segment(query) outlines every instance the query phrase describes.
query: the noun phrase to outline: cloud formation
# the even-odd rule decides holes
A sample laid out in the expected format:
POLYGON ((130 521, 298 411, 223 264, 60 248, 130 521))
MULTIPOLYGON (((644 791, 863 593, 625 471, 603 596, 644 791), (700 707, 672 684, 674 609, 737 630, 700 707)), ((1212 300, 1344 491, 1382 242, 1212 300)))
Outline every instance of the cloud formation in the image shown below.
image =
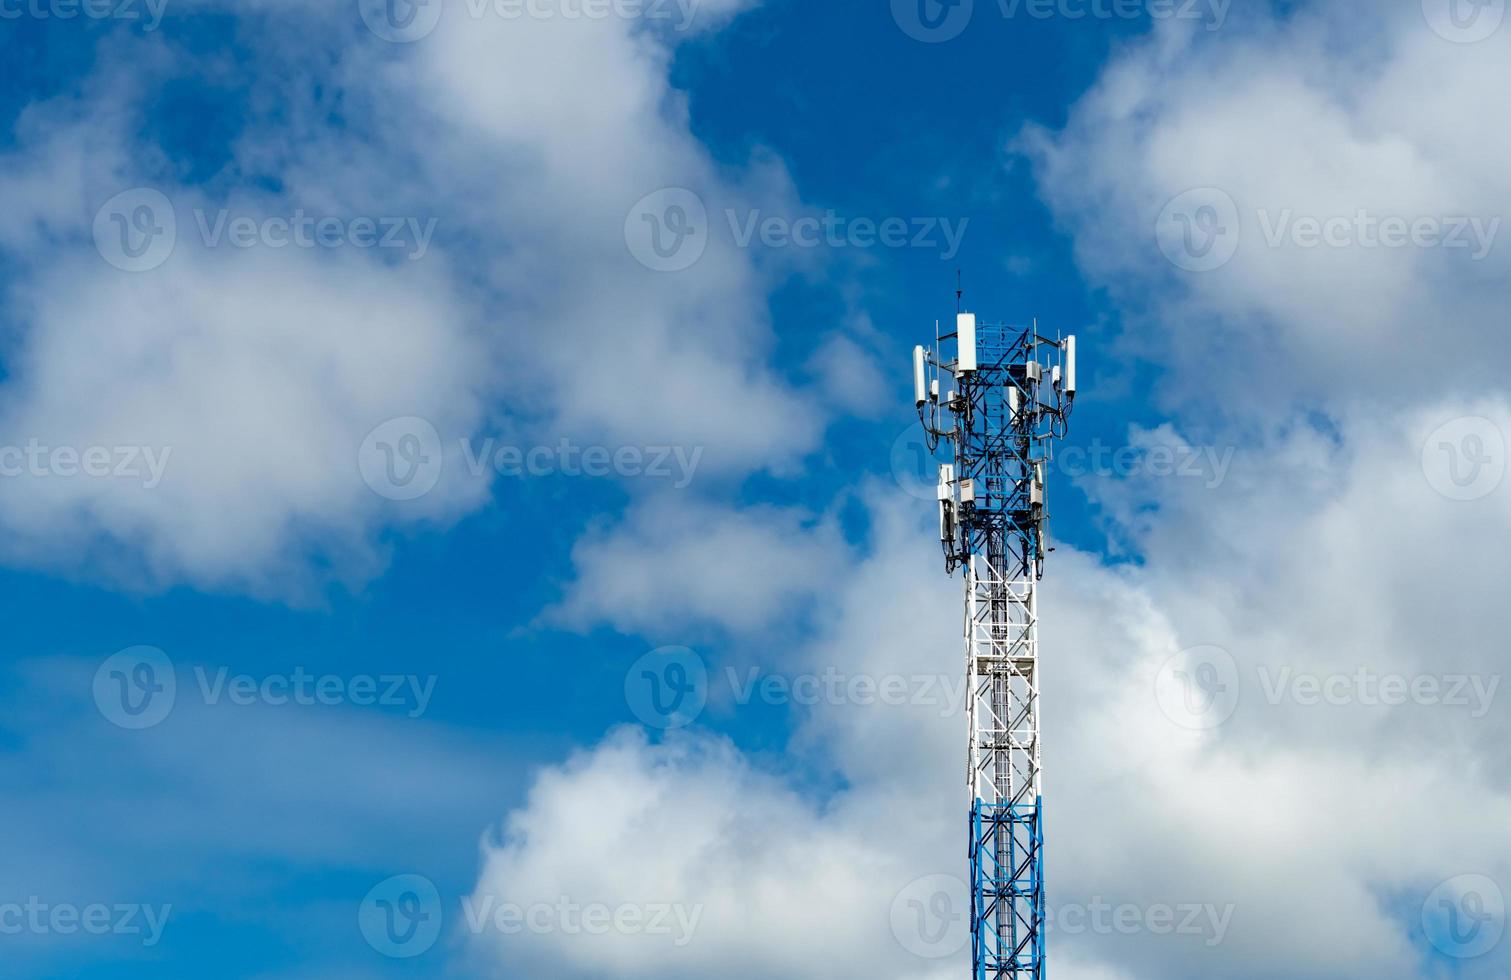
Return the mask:
MULTIPOLYGON (((248 70, 219 66, 251 91, 244 128, 225 144, 221 171, 191 176, 168 134, 141 134, 134 120, 168 83, 210 67, 152 37, 108 40, 82 93, 28 109, 6 163, 16 174, 0 239, 21 275, 8 290, 9 374, 0 392, 0 426, 13 446, 171 448, 171 458, 153 487, 78 477, 67 467, 18 477, 0 505, 9 561, 155 590, 177 584, 299 599, 331 580, 360 585, 383 567, 385 532, 447 522, 487 501, 484 482, 451 478, 417 501, 390 501, 364 484, 364 440, 391 418, 424 418, 440 435, 452 470, 459 441, 503 422, 546 445, 683 446, 712 475, 788 467, 817 441, 825 413, 767 364, 772 340, 763 281, 749 252, 713 243, 688 269, 667 274, 638 259, 625 229, 661 188, 683 187, 709 201, 733 200, 780 168, 759 161, 746 173, 718 169, 690 134, 682 98, 666 80, 672 48, 691 33, 627 18, 582 19, 557 10, 510 20, 457 0, 426 38, 394 45, 363 28, 357 15, 266 3, 241 15, 297 22, 297 28, 249 35, 248 70), (330 126, 335 91, 345 126, 330 126), (392 230, 405 248, 379 247, 392 230)), ((726 22, 743 4, 701 4, 698 31, 726 22)))
POLYGON ((1505 85, 1511 35, 1503 29, 1479 44, 1456 44, 1431 27, 1416 3, 1389 8, 1350 2, 1303 6, 1280 16, 1251 10, 1214 34, 1171 21, 1117 52, 1059 133, 1031 125, 1013 144, 1033 162, 1045 201, 1074 242, 1077 259, 1092 282, 1110 287, 1126 314, 1130 349, 1168 365, 1171 400, 1216 399, 1237 415, 1401 395, 1399 380, 1428 398, 1497 380, 1487 357, 1465 358, 1463 351, 1507 352, 1499 315, 1511 250, 1501 225, 1511 209, 1511 181, 1490 162, 1505 157, 1503 109, 1478 94, 1505 85))

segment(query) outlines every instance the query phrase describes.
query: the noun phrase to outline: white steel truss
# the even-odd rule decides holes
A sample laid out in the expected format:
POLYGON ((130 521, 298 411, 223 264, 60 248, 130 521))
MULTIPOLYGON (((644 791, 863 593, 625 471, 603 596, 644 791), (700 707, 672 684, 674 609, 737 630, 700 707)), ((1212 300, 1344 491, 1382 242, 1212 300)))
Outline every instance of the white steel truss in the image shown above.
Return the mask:
POLYGON ((966 566, 966 642, 967 650, 969 754, 968 784, 973 798, 990 805, 1029 805, 1042 795, 1041 776, 1038 654, 1035 576, 1025 566, 1014 569, 1021 574, 1009 578, 986 555, 971 555, 966 566))

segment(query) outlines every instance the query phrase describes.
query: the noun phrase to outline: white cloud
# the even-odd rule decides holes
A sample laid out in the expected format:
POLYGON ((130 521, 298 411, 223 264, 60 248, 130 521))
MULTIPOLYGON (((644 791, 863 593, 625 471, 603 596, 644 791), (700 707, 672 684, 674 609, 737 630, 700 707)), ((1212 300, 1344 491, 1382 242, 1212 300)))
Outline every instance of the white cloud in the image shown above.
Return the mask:
POLYGON ((819 389, 823 396, 848 414, 863 417, 883 415, 890 406, 890 393, 903 387, 885 374, 872 351, 874 344, 890 350, 890 345, 879 344, 880 336, 867 317, 861 316, 855 338, 837 334, 821 344, 809 359, 808 368, 819 378, 819 389))
POLYGON ((668 643, 685 642, 686 631, 711 623, 741 631, 771 626, 819 591, 850 552, 834 520, 779 508, 726 509, 685 494, 660 494, 636 505, 621 523, 592 530, 572 549, 576 577, 562 602, 547 614, 548 621, 582 631, 606 624, 624 631, 658 635, 668 643))
MULTIPOLYGON (((481 481, 446 480, 421 502, 391 508, 360 480, 356 458, 365 434, 390 418, 416 416, 432 422, 450 449, 501 413, 544 445, 679 446, 712 475, 787 467, 815 444, 826 411, 767 367, 772 335, 752 255, 723 242, 681 274, 648 270, 626 245, 625 223, 637 201, 662 186, 689 186, 713 204, 740 197, 743 179, 785 190, 779 169, 767 160, 742 173, 719 169, 689 132, 685 106, 668 81, 671 46, 686 35, 623 19, 471 17, 458 1, 428 39, 392 46, 363 31, 354 8, 342 16, 265 4, 249 15, 294 20, 248 54, 269 64, 259 91, 285 108, 273 120, 251 115, 219 177, 187 185, 161 150, 136 140, 132 120, 166 79, 204 67, 171 59, 157 38, 103 44, 101 64, 79 98, 34 107, 20 125, 0 242, 26 275, 9 298, 15 340, 0 398, 0 428, 9 444, 172 446, 163 483, 150 491, 109 480, 15 478, 0 507, 8 560, 155 590, 178 583, 297 599, 328 578, 359 584, 381 569, 383 529, 452 517, 487 499, 481 481), (421 260, 400 262, 381 250, 206 247, 194 209, 248 216, 408 217, 439 229, 421 260), (88 248, 93 211, 119 191, 141 185, 163 192, 179 217, 178 246, 161 267, 126 275, 88 248), (323 91, 340 91, 346 128, 332 129, 323 91)), ((700 5, 699 30, 725 22, 743 3, 700 5)))
POLYGON ((1274 22, 1258 11, 1213 34, 1169 25, 1119 51, 1059 134, 1031 126, 1015 146, 1033 159, 1046 202, 1074 239, 1077 258, 1094 283, 1110 285, 1128 312, 1134 348, 1172 363, 1171 391, 1220 398, 1232 411, 1253 412, 1266 401, 1293 397, 1310 405, 1397 394, 1403 378, 1422 392, 1443 395, 1466 383, 1494 382, 1487 360, 1463 357, 1464 350, 1507 352, 1498 314, 1511 254, 1502 219, 1511 212, 1511 180, 1489 162, 1505 158, 1504 107, 1477 94, 1506 85, 1511 32, 1471 47, 1450 43, 1429 29, 1416 3, 1391 8, 1344 2, 1300 8, 1274 22), (1451 247, 1370 246, 1385 237, 1380 222, 1444 221, 1451 247), (1157 242, 1156 226, 1180 264, 1191 258, 1183 235, 1215 262, 1232 251, 1231 261, 1210 271, 1190 272, 1167 260, 1157 242), (1305 224, 1335 220, 1331 247, 1305 224))
POLYGON ((416 49, 410 72, 443 123, 430 150, 431 180, 472 184, 487 192, 471 202, 471 221, 510 244, 484 264, 496 287, 509 298, 510 345, 518 356, 515 380, 550 409, 558 426, 622 443, 646 440, 704 449, 711 470, 741 470, 789 462, 814 445, 822 423, 816 408, 780 383, 762 363, 774 339, 752 254, 714 230, 723 208, 739 206, 752 193, 788 195, 779 165, 762 156, 745 177, 726 178, 689 132, 684 97, 666 84, 670 52, 657 38, 620 19, 581 22, 547 18, 522 31, 516 22, 448 16, 416 49), (686 256, 700 255, 689 268, 668 272, 646 268, 628 244, 625 232, 665 218, 663 189, 686 189, 692 232, 686 256))
MULTIPOLYGON (((30 314, 25 343, 12 363, 12 379, 0 395, 0 421, 12 446, 141 447, 162 459, 161 480, 74 476, 15 477, 0 514, 10 555, 75 572, 81 560, 99 560, 98 570, 151 589, 178 581, 276 596, 299 595, 308 588, 310 552, 318 553, 349 575, 369 575, 378 561, 370 532, 393 514, 360 482, 356 450, 371 429, 393 416, 422 415, 448 434, 470 432, 479 420, 485 383, 480 344, 466 333, 467 310, 435 266, 380 267, 335 256, 319 262, 267 250, 232 256, 184 246, 155 274, 129 275, 80 257, 46 270, 23 289, 30 314)), ((441 516, 476 503, 481 484, 451 479, 401 517, 441 516)))
POLYGON ((489 925, 477 937, 503 965, 519 975, 649 977, 926 976, 926 964, 897 969, 901 951, 889 933, 887 911, 893 895, 876 884, 906 873, 901 854, 889 856, 855 833, 857 816, 848 806, 820 809, 775 777, 753 768, 730 744, 712 736, 687 734, 654 746, 628 728, 612 735, 599 748, 541 776, 526 808, 510 818, 502 843, 490 849, 472 904, 482 910, 491 900, 527 908, 566 899, 579 903, 644 909, 673 905, 665 933, 646 926, 589 936, 573 928, 571 919, 552 917, 547 928, 506 934, 489 925))

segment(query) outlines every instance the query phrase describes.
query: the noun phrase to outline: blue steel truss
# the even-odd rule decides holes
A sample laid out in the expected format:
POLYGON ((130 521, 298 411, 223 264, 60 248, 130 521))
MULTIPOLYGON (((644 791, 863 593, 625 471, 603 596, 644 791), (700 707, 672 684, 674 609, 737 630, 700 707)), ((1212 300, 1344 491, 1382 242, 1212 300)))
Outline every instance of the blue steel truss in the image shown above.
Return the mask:
POLYGON ((1045 906, 1044 901, 1042 800, 1036 799, 1032 805, 988 805, 978 799, 971 811, 970 850, 971 886, 971 926, 974 973, 977 980, 1004 977, 1043 979, 1045 964, 1045 906))

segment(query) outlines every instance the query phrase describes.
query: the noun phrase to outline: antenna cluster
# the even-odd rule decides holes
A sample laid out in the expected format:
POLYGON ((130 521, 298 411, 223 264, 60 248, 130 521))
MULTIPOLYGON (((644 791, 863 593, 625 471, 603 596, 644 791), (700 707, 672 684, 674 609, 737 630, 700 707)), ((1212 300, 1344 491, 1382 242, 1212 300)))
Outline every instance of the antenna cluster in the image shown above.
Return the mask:
POLYGON ((934 347, 916 346, 913 353, 914 397, 931 453, 946 441, 953 450, 953 462, 942 464, 939 471, 940 532, 949 572, 956 570, 972 552, 973 531, 1016 529, 1032 538, 1037 573, 1048 548, 1046 469, 1052 459, 1054 439, 1065 437, 1077 390, 1076 337, 1052 338, 1039 334, 1037 323, 1027 328, 979 323, 975 313, 959 312, 952 333, 941 334, 937 321, 934 347), (946 376, 950 387, 940 389, 946 376))

